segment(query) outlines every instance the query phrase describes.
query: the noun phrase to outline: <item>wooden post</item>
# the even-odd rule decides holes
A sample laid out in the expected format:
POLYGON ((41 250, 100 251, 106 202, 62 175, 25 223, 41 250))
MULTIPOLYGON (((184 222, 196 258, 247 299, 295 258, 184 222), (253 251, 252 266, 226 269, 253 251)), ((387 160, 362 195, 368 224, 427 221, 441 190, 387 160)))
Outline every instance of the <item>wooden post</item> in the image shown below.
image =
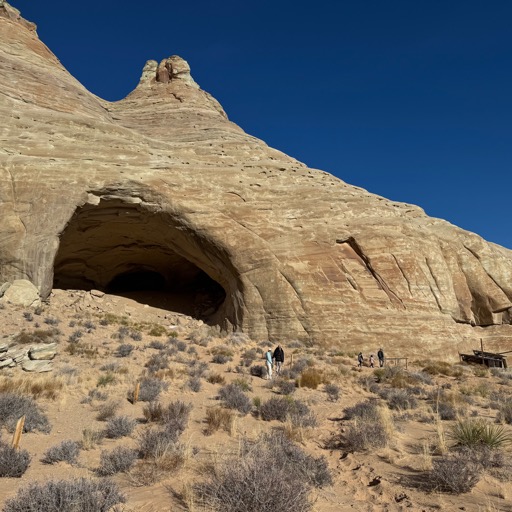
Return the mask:
POLYGON ((139 398, 140 388, 140 382, 137 382, 134 390, 133 397, 133 401, 134 405, 138 400, 139 398))
POLYGON ((293 353, 291 354, 290 363, 290 367, 294 366, 293 365, 293 353))
POLYGON ((16 427, 13 437, 12 444, 12 448, 18 449, 25 422, 25 415, 18 420, 16 427))
POLYGON ((483 340, 484 339, 480 338, 481 344, 481 350, 482 354, 484 352, 483 345, 483 340))

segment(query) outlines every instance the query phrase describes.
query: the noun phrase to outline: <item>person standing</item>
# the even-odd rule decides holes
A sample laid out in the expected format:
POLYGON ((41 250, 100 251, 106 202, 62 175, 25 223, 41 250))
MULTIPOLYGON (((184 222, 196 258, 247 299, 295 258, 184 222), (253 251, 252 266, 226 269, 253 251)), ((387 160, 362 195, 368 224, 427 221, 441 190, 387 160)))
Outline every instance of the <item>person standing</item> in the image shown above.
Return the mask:
POLYGON ((360 369, 363 365, 364 358, 362 353, 361 351, 358 355, 357 359, 358 361, 358 366, 360 369))
POLYGON ((282 367, 284 363, 284 351, 280 345, 278 345, 274 351, 273 356, 275 362, 276 368, 275 366, 276 374, 277 375, 279 375, 281 371, 282 367))
POLYGON ((273 379, 272 378, 273 357, 272 351, 269 347, 268 350, 265 354, 265 358, 267 371, 267 380, 273 379))
POLYGON ((380 348, 377 354, 379 361, 379 366, 382 367, 384 366, 384 353, 382 348, 380 348))
POLYGON ((374 356, 375 355, 371 354, 369 360, 370 368, 374 368, 374 356))

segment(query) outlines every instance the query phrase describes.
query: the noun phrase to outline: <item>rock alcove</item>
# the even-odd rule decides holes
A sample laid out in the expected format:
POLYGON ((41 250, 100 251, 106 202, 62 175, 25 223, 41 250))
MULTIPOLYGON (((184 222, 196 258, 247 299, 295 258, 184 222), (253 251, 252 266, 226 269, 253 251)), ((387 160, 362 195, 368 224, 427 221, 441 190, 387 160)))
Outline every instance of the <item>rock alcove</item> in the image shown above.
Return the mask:
POLYGON ((94 204, 89 203, 77 209, 60 236, 60 241, 54 264, 54 288, 67 289, 99 290, 128 297, 145 304, 186 314, 203 320, 224 330, 236 329, 239 324, 239 305, 231 299, 238 296, 236 276, 216 245, 184 224, 182 220, 162 211, 156 211, 139 200, 116 198, 101 198, 94 204))

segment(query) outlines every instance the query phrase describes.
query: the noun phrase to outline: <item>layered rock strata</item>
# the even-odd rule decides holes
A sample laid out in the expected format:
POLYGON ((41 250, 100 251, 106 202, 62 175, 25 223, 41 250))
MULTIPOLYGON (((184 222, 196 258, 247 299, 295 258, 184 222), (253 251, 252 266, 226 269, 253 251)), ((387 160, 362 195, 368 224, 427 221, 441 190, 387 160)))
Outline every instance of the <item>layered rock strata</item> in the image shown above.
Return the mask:
POLYGON ((4 1, 0 6, 0 284, 17 279, 31 280, 46 298, 53 287, 90 289, 136 288, 149 281, 156 291, 180 297, 182 309, 226 331, 241 330, 258 339, 282 340, 299 339, 351 347, 373 347, 383 344, 405 352, 412 344, 430 352, 464 348, 490 331, 481 328, 494 326, 492 332, 500 347, 509 341, 512 300, 512 252, 439 219, 428 217, 419 207, 388 200, 348 184, 325 172, 312 169, 250 136, 228 120, 220 104, 196 84, 185 61, 175 56, 158 63, 150 60, 145 66, 138 87, 123 100, 112 103, 99 99, 75 80, 38 38, 35 29, 4 1))

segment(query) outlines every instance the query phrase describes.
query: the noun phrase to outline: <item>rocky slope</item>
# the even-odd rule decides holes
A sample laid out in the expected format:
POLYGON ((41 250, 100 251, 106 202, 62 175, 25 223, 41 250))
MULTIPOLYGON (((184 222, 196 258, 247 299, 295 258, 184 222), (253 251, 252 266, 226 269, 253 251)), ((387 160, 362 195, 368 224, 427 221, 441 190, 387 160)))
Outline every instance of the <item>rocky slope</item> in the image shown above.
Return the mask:
POLYGON ((394 202, 345 183, 326 172, 314 170, 248 135, 228 120, 220 104, 193 81, 187 63, 176 55, 160 63, 148 61, 137 88, 123 100, 111 104, 90 93, 66 71, 49 49, 39 40, 35 28, 4 1, 0 4, 0 283, 28 278, 46 298, 53 287, 87 289, 137 289, 146 281, 180 299, 177 307, 225 330, 242 330, 257 339, 306 339, 316 343, 368 347, 383 343, 401 350, 411 346, 434 353, 450 347, 464 349, 482 336, 500 350, 509 348, 512 295, 512 252, 439 219, 430 218, 417 206, 394 202))

